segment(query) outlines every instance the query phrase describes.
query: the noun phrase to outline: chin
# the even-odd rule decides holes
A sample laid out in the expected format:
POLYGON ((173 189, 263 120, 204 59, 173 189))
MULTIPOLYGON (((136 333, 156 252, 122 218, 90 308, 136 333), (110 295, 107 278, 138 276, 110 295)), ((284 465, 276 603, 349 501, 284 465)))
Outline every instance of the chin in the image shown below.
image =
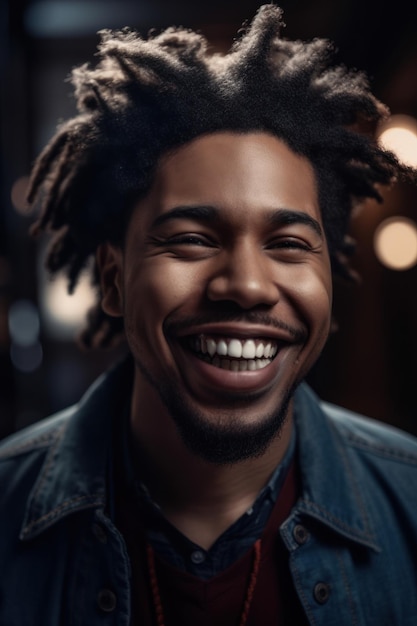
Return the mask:
MULTIPOLYGON (((280 436, 284 424, 288 415, 290 401, 293 394, 292 388, 285 395, 284 399, 274 411, 265 412, 254 421, 252 417, 250 424, 245 422, 238 407, 216 410, 215 418, 207 412, 192 406, 176 392, 163 400, 185 446, 194 454, 205 461, 216 464, 232 464, 259 457, 263 455, 273 440, 280 436)), ((248 412, 248 402, 244 406, 248 412)))

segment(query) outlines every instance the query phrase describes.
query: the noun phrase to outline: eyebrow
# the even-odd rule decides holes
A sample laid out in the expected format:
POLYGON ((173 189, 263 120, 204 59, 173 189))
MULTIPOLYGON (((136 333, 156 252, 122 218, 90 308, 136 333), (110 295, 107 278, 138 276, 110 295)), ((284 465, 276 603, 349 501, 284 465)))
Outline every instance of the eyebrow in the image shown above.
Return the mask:
POLYGON ((318 235, 323 239, 323 231, 319 222, 308 214, 302 211, 298 211, 291 209, 285 209, 283 208, 272 211, 269 215, 270 224, 279 225, 304 224, 313 230, 318 235))
MULTIPOLYGON (((200 221, 213 221, 220 218, 222 213, 217 207, 202 205, 200 206, 178 206, 156 217, 151 226, 152 229, 172 220, 181 219, 188 219, 200 221)), ((319 222, 305 212, 291 209, 280 208, 269 212, 267 216, 270 223, 275 226, 280 225, 303 224, 307 226, 323 239, 323 231, 319 222)))
POLYGON ((181 219, 188 219, 200 221, 207 221, 219 218, 221 212, 216 207, 210 206, 178 206, 158 216, 152 223, 151 227, 152 229, 172 220, 181 219))

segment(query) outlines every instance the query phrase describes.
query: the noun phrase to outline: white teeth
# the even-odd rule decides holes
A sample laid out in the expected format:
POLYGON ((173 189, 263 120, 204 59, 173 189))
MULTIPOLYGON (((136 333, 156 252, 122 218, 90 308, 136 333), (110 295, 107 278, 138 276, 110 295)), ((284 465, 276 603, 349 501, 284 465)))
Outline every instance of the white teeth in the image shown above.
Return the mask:
POLYGON ((217 341, 211 337, 201 335, 193 340, 192 345, 195 351, 205 355, 205 360, 218 367, 234 371, 254 371, 267 366, 278 351, 278 346, 270 341, 265 343, 260 340, 241 340, 236 338, 228 339, 221 339, 217 341), (220 357, 231 357, 225 359, 220 357))
POLYGON ((237 372, 240 371, 254 371, 262 369, 269 365, 271 361, 269 359, 245 360, 240 360, 220 359, 217 355, 212 359, 208 356, 203 357, 203 360, 221 369, 237 372))
POLYGON ((228 348, 227 344, 224 340, 220 340, 217 344, 216 348, 217 354, 219 354, 221 356, 226 356, 228 353, 228 348))
POLYGON ((255 356, 258 358, 262 358, 264 355, 264 344, 261 343, 260 342, 256 348, 255 356))
POLYGON ((216 353, 216 342, 212 339, 207 339, 207 350, 211 357, 212 356, 216 353))
MULTIPOLYGON (((256 349, 255 342, 252 340, 246 340, 243 345, 242 350, 242 357, 247 359, 251 359, 255 358, 256 354, 256 349)), ((258 344, 261 345, 263 344, 258 344)))
POLYGON ((241 358, 242 356, 242 345, 240 341, 236 339, 232 339, 229 343, 227 352, 228 356, 236 358, 241 358))

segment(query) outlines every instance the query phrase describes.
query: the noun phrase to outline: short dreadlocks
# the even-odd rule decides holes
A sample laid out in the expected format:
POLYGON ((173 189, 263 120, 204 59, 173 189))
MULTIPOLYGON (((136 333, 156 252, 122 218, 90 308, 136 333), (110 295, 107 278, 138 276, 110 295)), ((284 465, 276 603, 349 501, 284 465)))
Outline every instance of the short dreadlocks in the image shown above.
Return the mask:
MULTIPOLYGON (((377 187, 407 174, 407 168, 398 163, 394 155, 379 148, 369 133, 358 133, 358 123, 365 121, 373 127, 389 113, 372 94, 366 76, 334 63, 334 51, 327 40, 317 39, 310 42, 290 41, 281 37, 282 10, 271 4, 260 7, 251 24, 225 55, 208 54, 205 36, 183 28, 169 28, 146 39, 128 29, 100 31, 99 60, 94 68, 84 65, 73 70, 71 79, 75 89, 79 114, 61 125, 36 162, 31 177, 29 200, 40 212, 33 231, 56 231, 46 262, 51 274, 64 269, 68 275, 70 293, 75 288, 79 275, 102 242, 108 241, 122 246, 132 206, 149 191, 156 165, 162 154, 203 134, 224 130, 240 132, 264 131, 284 140, 291 149, 310 160, 317 175, 320 205, 334 273, 351 275, 348 262, 350 245, 347 233, 351 211, 356 204, 366 198, 381 200, 377 187)), ((83 335, 84 345, 108 345, 123 330, 121 321, 107 316, 98 303, 90 313, 88 326, 83 335)))

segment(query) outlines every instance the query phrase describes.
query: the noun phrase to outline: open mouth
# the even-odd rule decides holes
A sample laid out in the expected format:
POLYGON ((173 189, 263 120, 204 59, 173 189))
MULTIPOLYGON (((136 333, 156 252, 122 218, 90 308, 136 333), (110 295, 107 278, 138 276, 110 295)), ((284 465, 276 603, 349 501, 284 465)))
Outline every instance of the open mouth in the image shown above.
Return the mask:
POLYGON ((218 368, 235 372, 254 371, 262 369, 268 366, 274 360, 279 348, 279 341, 271 339, 250 338, 248 339, 218 337, 203 335, 189 337, 187 341, 188 348, 200 359, 218 368))

